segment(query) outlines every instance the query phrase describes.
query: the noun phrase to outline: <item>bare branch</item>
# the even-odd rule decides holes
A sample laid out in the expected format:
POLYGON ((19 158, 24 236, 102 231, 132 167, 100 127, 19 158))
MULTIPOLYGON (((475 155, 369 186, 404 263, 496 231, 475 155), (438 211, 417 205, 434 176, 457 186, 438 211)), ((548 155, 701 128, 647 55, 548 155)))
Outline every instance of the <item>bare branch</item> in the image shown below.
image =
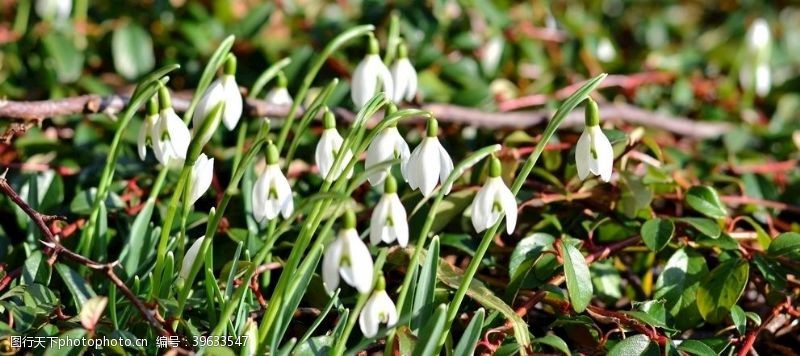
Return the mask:
MULTIPOLYGON (((62 115, 104 113, 114 115, 122 111, 129 100, 126 95, 115 95, 104 97, 93 95, 85 95, 71 98, 39 101, 0 101, 0 118, 32 121, 62 115)), ((698 138, 710 138, 717 137, 729 130, 731 125, 724 123, 700 122, 688 118, 653 112, 628 104, 618 103, 600 105, 600 114, 604 119, 622 123, 645 126, 668 131, 682 136, 698 138)), ((492 129, 523 129, 545 123, 554 113, 549 110, 539 110, 504 112, 493 112, 447 104, 433 103, 421 105, 421 109, 429 111, 441 121, 482 127, 492 129)), ((252 117, 262 117, 283 118, 288 112, 288 107, 269 105, 265 101, 256 99, 246 99, 245 111, 252 117)), ((571 127, 580 127, 583 123, 583 112, 579 109, 570 113, 563 125, 571 127)), ((173 105, 176 111, 185 111, 189 105, 188 96, 178 92, 173 98, 173 105)), ((341 119, 352 120, 355 114, 344 109, 337 109, 336 113, 341 119)))
POLYGON ((139 311, 142 315, 160 335, 168 336, 172 333, 165 326, 155 318, 154 311, 150 310, 128 287, 116 274, 114 270, 116 263, 100 263, 87 258, 68 249, 61 244, 57 236, 53 234, 46 224, 46 220, 51 221, 55 219, 62 220, 64 218, 41 214, 24 201, 3 176, 0 179, 0 191, 7 196, 31 218, 43 235, 45 240, 41 242, 47 247, 46 251, 50 256, 49 263, 55 263, 56 259, 60 256, 91 269, 104 272, 111 281, 139 311))

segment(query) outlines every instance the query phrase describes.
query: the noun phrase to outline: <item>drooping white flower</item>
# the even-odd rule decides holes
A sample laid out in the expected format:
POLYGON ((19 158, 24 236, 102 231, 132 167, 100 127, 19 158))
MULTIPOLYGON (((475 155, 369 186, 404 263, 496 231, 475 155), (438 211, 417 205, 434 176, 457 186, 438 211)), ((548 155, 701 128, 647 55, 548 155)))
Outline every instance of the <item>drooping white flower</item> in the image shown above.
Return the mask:
POLYGON ((58 21, 63 21, 69 18, 72 8, 72 0, 37 0, 35 4, 35 10, 37 15, 41 18, 46 19, 50 19, 58 21))
MULTIPOLYGON (((319 169, 320 175, 326 180, 336 180, 341 174, 353 156, 352 152, 348 149, 335 172, 332 172, 336 157, 341 149, 343 142, 343 138, 338 132, 335 126, 335 119, 333 115, 330 111, 326 111, 323 120, 324 130, 316 147, 315 156, 315 161, 319 169)), ((347 173, 347 178, 352 177, 352 170, 347 173)))
POLYGON ((272 88, 267 94, 265 98, 266 103, 276 106, 289 106, 293 104, 293 99, 290 94, 287 88, 287 83, 285 75, 283 73, 279 73, 276 87, 272 88))
POLYGON ((769 26, 766 20, 762 18, 757 18, 751 25, 746 35, 746 50, 744 59, 739 72, 740 83, 743 88, 753 90, 757 95, 762 97, 767 95, 771 88, 771 69, 769 65, 772 42, 769 26))
POLYGON ((291 188, 278 163, 279 159, 279 155, 276 146, 270 142, 267 149, 267 165, 264 171, 257 180, 253 188, 252 194, 253 214, 257 221, 268 220, 273 220, 280 214, 285 218, 289 218, 294 211, 293 198, 291 188))
POLYGON ((497 71, 505 46, 505 38, 501 35, 495 35, 487 42, 481 50, 480 59, 481 68, 485 74, 492 75, 497 71))
POLYGON ((597 46, 596 53, 597 58, 601 61, 605 62, 609 62, 613 61, 616 57, 616 51, 614 47, 609 38, 603 37, 599 42, 597 46))
POLYGON ((193 205, 208 189, 212 181, 213 175, 214 158, 209 159, 204 153, 201 153, 195 162, 191 174, 191 181, 189 203, 193 205))
POLYGON ((217 104, 222 101, 224 102, 224 109, 222 119, 224 126, 229 130, 233 130, 236 126, 242 114, 243 106, 243 100, 234 76, 236 71, 236 60, 233 55, 229 55, 226 61, 223 75, 215 80, 211 84, 206 90, 198 103, 192 119, 195 128, 199 128, 217 104))
POLYGON ((597 104, 589 97, 586 110, 585 128, 576 145, 575 156, 578 177, 583 180, 591 173, 600 177, 602 181, 609 182, 611 177, 614 155, 612 146, 600 127, 599 126, 599 116, 597 104))
MULTIPOLYGON (((407 162, 410 156, 410 151, 408 145, 400 134, 396 126, 392 126, 381 131, 370 143, 367 149, 365 163, 365 169, 368 169, 380 163, 394 159, 399 157, 401 166, 407 162)), ((368 180, 372 186, 377 186, 381 184, 387 176, 387 172, 383 170, 369 175, 368 180)))
MULTIPOLYGON (((453 169, 453 162, 449 155, 439 141, 437 136, 438 132, 438 122, 434 119, 428 119, 427 135, 418 146, 414 149, 406 163, 402 167, 402 172, 404 177, 412 189, 420 189, 420 192, 426 197, 430 196, 439 180, 444 183, 453 169)), ((450 186, 446 188, 445 194, 449 194, 450 186)))
POLYGON ((242 355, 253 356, 257 355, 258 345, 258 327, 254 320, 251 317, 246 323, 244 332, 243 336, 246 336, 245 343, 243 350, 242 355))
POLYGON ((154 154, 158 161, 162 164, 169 167, 176 168, 182 166, 186 156, 188 147, 191 140, 191 135, 188 129, 182 120, 175 112, 171 105, 169 94, 166 88, 162 87, 159 92, 159 98, 161 110, 157 122, 152 125, 151 130, 151 138, 154 154))
POLYGON ((391 327, 397 322, 398 318, 396 307, 394 303, 385 291, 385 281, 383 275, 379 279, 375 289, 370 297, 364 305, 359 316, 359 326, 362 332, 365 337, 372 337, 376 335, 381 324, 391 327))
POLYGON ((393 92, 394 96, 389 98, 396 103, 399 103, 404 100, 407 101, 412 101, 416 95, 418 82, 417 73, 407 56, 407 47, 403 44, 398 45, 398 58, 392 66, 390 71, 392 76, 392 80, 394 85, 393 92))
POLYGON ((471 218, 473 226, 478 233, 482 232, 497 223, 500 218, 505 216, 506 220, 506 229, 509 236, 514 231, 517 219, 517 203, 514 195, 505 184, 500 176, 501 174, 501 163, 496 157, 492 157, 490 162, 489 177, 482 188, 477 193, 472 203, 471 210, 471 218))
POLYGON ((355 227, 355 215, 349 211, 344 215, 344 227, 339 231, 336 239, 327 246, 322 264, 322 277, 326 290, 331 293, 338 288, 340 276, 348 285, 354 286, 360 293, 368 293, 372 286, 373 276, 373 261, 366 244, 360 239, 355 227))
POLYGON ((193 264, 197 257, 204 240, 206 236, 202 236, 195 241, 186 252, 186 253, 182 262, 180 271, 179 276, 185 280, 188 279, 193 264))
POLYGON ((387 98, 394 98, 392 74, 381 59, 378 53, 378 44, 374 36, 370 36, 369 41, 369 52, 357 66, 354 71, 352 78, 351 98, 358 110, 380 91, 384 92, 387 98))
POLYGON ((408 242, 409 232, 405 207, 403 206, 397 193, 397 183, 393 177, 390 175, 385 178, 383 195, 373 210, 371 217, 370 232, 370 241, 372 245, 377 245, 382 241, 388 244, 396 240, 401 247, 406 247, 408 242))

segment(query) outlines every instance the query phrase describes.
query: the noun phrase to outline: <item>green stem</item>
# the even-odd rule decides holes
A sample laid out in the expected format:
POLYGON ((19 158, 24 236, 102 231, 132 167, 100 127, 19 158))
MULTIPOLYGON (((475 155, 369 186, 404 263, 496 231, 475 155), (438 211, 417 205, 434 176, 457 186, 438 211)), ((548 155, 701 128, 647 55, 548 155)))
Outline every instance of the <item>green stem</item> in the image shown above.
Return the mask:
POLYGON ((339 35, 330 41, 313 63, 303 80, 284 122, 275 146, 281 151, 295 119, 296 113, 300 105, 303 101, 317 74, 330 55, 347 42, 357 37, 365 35, 374 30, 374 26, 370 25, 362 25, 351 28, 339 35))
MULTIPOLYGON (((192 166, 185 164, 182 169, 175 189, 169 203, 166 215, 162 226, 157 249, 156 260, 153 276, 153 283, 150 295, 151 299, 161 296, 160 286, 169 239, 170 232, 172 228, 173 223, 178 212, 178 205, 185 189, 188 180, 190 179, 192 166)), ((168 169, 166 166, 162 169, 168 169)))
MULTIPOLYGON (((511 191, 516 196, 537 162, 546 145, 569 113, 593 91, 607 75, 602 73, 585 84, 562 104, 546 128, 541 140, 536 145, 533 153, 529 156, 512 185, 511 191)), ((446 316, 445 330, 449 329, 456 317, 461 304, 486 252, 503 221, 499 220, 496 224, 486 231, 477 250, 470 263, 452 301, 449 305, 446 316)), ((439 349, 443 346, 449 333, 444 332, 439 341, 439 349)), ((527 342, 523 340, 518 340, 523 346, 527 346, 527 342)))

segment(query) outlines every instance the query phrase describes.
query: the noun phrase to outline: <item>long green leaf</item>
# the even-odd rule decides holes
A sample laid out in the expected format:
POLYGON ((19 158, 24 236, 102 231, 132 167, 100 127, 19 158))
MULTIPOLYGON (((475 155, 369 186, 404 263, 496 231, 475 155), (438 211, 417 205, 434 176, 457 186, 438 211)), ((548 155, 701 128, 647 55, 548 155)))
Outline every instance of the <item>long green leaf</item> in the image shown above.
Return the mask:
POLYGON ((456 346, 453 352, 454 355, 470 355, 474 354, 475 349, 480 338, 485 314, 485 310, 481 307, 474 315, 456 346))

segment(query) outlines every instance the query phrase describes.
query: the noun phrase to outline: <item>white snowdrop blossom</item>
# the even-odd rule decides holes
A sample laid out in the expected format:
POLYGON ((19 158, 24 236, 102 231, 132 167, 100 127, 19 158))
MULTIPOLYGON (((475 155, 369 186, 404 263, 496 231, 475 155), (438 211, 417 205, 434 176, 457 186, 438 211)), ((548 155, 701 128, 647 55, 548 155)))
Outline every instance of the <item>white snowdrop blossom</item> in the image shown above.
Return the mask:
POLYGON ((497 223, 501 217, 505 216, 506 220, 506 228, 508 235, 512 234, 515 228, 517 219, 517 203, 514 195, 505 184, 500 176, 501 174, 501 163, 496 157, 492 157, 490 162, 489 177, 482 188, 478 191, 471 205, 471 218, 473 226, 478 233, 482 232, 497 223))
POLYGON ((366 244, 360 239, 355 227, 355 215, 349 210, 344 217, 344 227, 339 231, 335 240, 328 245, 322 263, 322 277, 325 288, 330 294, 338 288, 340 278, 363 294, 369 292, 372 286, 373 276, 373 261, 366 244))
POLYGON ((41 18, 55 20, 60 22, 69 18, 72 8, 72 0, 37 0, 35 4, 35 10, 37 15, 41 18))
POLYGON ((218 103, 224 102, 224 109, 222 117, 222 121, 225 127, 229 130, 233 130, 236 126, 242 114, 243 108, 243 100, 234 76, 236 71, 236 60, 233 55, 229 55, 226 61, 223 75, 215 80, 206 90, 198 103, 192 119, 195 128, 201 127, 203 122, 209 115, 218 103))
MULTIPOLYGON (((396 126, 391 126, 381 131, 370 143, 367 149, 365 163, 365 169, 369 169, 377 164, 397 158, 399 158, 401 166, 407 162, 410 156, 410 149, 404 139, 399 132, 396 126)), ((386 171, 383 170, 369 175, 368 180, 373 187, 382 184, 387 175, 386 171)))
POLYGON ((259 221, 275 219, 280 213, 285 219, 290 217, 294 210, 293 197, 291 187, 286 178, 282 172, 278 163, 279 159, 278 151, 275 145, 270 142, 267 149, 267 165, 263 173, 260 175, 255 183, 252 193, 253 216, 259 221))
POLYGON ((370 36, 369 43, 369 52, 357 66, 354 71, 352 78, 351 98, 357 109, 362 107, 373 97, 379 92, 384 92, 387 98, 394 98, 392 74, 381 59, 378 53, 378 44, 374 36, 370 36))
POLYGON ((270 105, 279 106, 289 106, 293 104, 293 99, 290 94, 287 88, 286 76, 282 73, 278 73, 278 81, 277 85, 268 92, 265 98, 265 102, 270 105))
POLYGON ((190 247, 187 251, 182 262, 180 271, 179 276, 185 280, 187 280, 191 271, 192 266, 197 257, 204 240, 206 236, 202 236, 195 241, 190 247))
POLYGON ((593 100, 589 98, 586 108, 585 128, 576 145, 575 156, 578 177, 583 180, 591 173, 599 177, 605 182, 610 181, 612 170, 614 156, 613 149, 608 139, 599 126, 599 115, 597 105, 593 100))
POLYGON ((390 174, 385 180, 384 185, 384 191, 383 195, 373 210, 371 217, 370 232, 370 241, 372 245, 377 245, 382 241, 387 244, 396 241, 402 247, 406 247, 408 242, 409 232, 405 207, 403 206, 397 193, 397 183, 390 174))
POLYGON ((172 107, 168 92, 165 87, 161 87, 159 94, 159 100, 161 109, 157 122, 152 125, 151 130, 151 139, 155 156, 160 163, 168 167, 177 168, 183 165, 191 139, 191 134, 181 118, 177 115, 172 107))
MULTIPOLYGON (((427 135, 417 147, 412 152, 408 160, 402 167, 402 172, 404 177, 412 189, 420 189, 421 193, 426 197, 430 196, 439 181, 444 183, 453 169, 453 163, 448 153, 440 143, 437 136, 438 130, 438 122, 434 119, 428 119, 427 135)), ((447 186, 445 194, 449 193, 451 186, 447 186)))
POLYGON ((393 96, 389 98, 396 103, 399 103, 404 100, 407 101, 412 101, 416 95, 418 83, 417 73, 407 56, 407 50, 406 45, 402 44, 398 46, 398 59, 395 61, 390 70, 394 86, 393 91, 393 96))
POLYGON ((195 162, 191 174, 191 181, 189 203, 193 204, 209 189, 213 176, 214 158, 208 158, 205 153, 201 153, 195 162))
POLYGON ((756 95, 763 97, 767 95, 771 88, 771 69, 769 65, 772 42, 769 26, 766 20, 762 18, 757 18, 751 25, 746 35, 746 51, 739 75, 740 83, 743 88, 751 89, 755 91, 756 95))
MULTIPOLYGON (((343 142, 343 138, 338 132, 335 126, 335 119, 333 115, 330 111, 326 111, 323 120, 324 130, 316 147, 315 156, 315 161, 318 167, 321 176, 326 180, 335 180, 341 175, 348 163, 353 157, 352 151, 348 149, 335 172, 331 173, 332 172, 336 157, 341 149, 343 142)), ((347 174, 347 178, 352 178, 352 169, 347 174)))
POLYGON ((397 322, 398 318, 396 307, 394 303, 385 291, 385 281, 383 275, 379 279, 375 289, 370 297, 364 305, 359 316, 359 326, 362 332, 365 337, 375 337, 381 324, 391 327, 397 322))
POLYGON ((616 51, 613 45, 609 38, 603 37, 599 42, 597 46, 596 53, 597 58, 601 61, 605 62, 609 62, 613 61, 616 57, 616 51))

